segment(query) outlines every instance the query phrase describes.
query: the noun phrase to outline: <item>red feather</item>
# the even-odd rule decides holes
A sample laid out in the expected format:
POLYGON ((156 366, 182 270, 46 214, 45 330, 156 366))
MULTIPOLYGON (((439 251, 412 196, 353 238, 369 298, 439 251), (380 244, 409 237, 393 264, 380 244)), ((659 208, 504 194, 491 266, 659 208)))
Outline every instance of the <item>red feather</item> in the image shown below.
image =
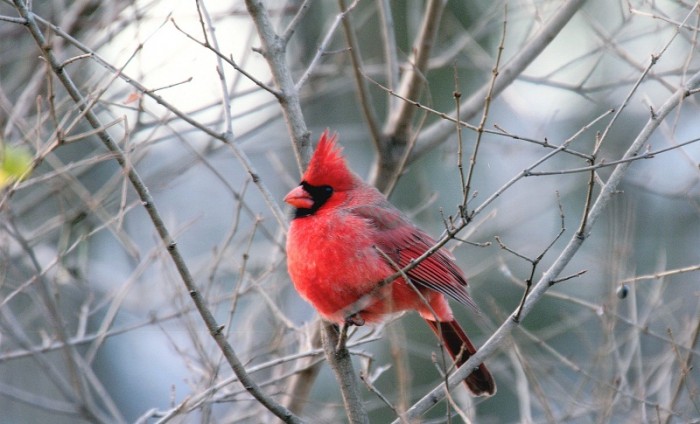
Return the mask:
MULTIPOLYGON (((467 282, 449 250, 440 249, 406 273, 412 284, 400 278, 378 289, 380 282, 416 259, 435 244, 435 240, 414 225, 377 190, 364 182, 348 168, 341 150, 335 143, 336 138, 326 131, 321 136, 316 150, 302 179, 302 184, 287 195, 284 200, 297 208, 297 213, 290 226, 287 241, 288 269, 295 287, 301 296, 315 307, 324 319, 343 324, 355 310, 355 321, 379 322, 385 315, 405 310, 416 310, 427 322, 459 365, 465 362, 476 350, 453 316, 444 294, 465 305, 476 307, 466 291, 467 282)), ((464 381, 474 394, 494 394, 495 382, 483 363, 464 381)))

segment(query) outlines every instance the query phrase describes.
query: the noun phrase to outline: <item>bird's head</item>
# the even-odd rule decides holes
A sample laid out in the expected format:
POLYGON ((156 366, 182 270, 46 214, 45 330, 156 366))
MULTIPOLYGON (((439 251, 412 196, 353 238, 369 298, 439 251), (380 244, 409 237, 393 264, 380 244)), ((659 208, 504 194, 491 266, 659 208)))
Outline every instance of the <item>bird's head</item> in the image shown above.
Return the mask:
POLYGON ((327 129, 321 135, 316 149, 302 178, 300 185, 288 193, 283 200, 296 208, 295 217, 300 217, 312 215, 323 206, 335 195, 351 190, 357 186, 359 179, 348 167, 342 152, 342 148, 336 144, 336 134, 331 135, 327 129))

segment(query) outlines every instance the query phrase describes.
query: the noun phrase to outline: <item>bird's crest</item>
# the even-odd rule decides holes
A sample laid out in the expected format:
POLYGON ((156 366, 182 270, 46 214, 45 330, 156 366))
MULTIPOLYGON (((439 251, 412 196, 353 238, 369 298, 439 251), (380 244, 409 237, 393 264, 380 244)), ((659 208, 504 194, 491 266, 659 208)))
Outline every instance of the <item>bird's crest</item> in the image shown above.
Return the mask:
POLYGON ((303 178, 306 182, 315 186, 329 185, 335 190, 346 190, 353 187, 356 177, 348 167, 342 152, 342 147, 336 144, 337 134, 331 134, 327 128, 320 136, 317 147, 308 166, 303 178))

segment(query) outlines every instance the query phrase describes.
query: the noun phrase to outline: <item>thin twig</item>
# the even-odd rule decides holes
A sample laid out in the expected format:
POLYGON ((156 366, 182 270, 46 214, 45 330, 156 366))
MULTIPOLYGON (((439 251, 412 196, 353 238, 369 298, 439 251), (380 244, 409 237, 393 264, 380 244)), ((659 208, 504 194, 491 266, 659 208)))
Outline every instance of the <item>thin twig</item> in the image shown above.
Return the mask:
POLYGON ((700 264, 699 264, 689 266, 650 274, 633 277, 620 281, 620 283, 635 283, 644 280, 660 279, 666 277, 685 273, 690 272, 700 271, 700 264))
POLYGON ((312 0, 305 0, 298 8, 297 12, 287 26, 287 27, 282 35, 282 39, 287 43, 288 43, 301 23, 306 14, 309 10, 311 5, 312 0))
MULTIPOLYGON (((361 371, 360 376, 361 381, 365 384, 370 392, 371 392, 381 400, 400 420, 401 416, 398 410, 384 394, 374 386, 369 375, 367 375, 361 371)), ((406 424, 406 420, 401 420, 402 424, 406 424)))
MULTIPOLYGON (((507 247, 498 236, 495 237, 498 243, 501 248, 530 263, 531 265, 531 271, 529 277, 525 280, 526 288, 521 299, 515 318, 516 320, 520 320, 520 313, 521 315, 523 305, 530 291, 534 277, 535 272, 538 265, 546 254, 561 237, 564 233, 566 229, 565 226, 565 217, 559 193, 557 191, 557 200, 559 209, 561 225, 560 227, 560 231, 535 259, 531 259, 507 247)), ((572 278, 571 276, 566 279, 572 278)))
POLYGON ((699 142, 700 138, 695 138, 666 148, 642 153, 630 158, 622 159, 611 161, 600 161, 594 165, 576 168, 566 169, 554 171, 530 172, 527 176, 529 177, 534 176, 559 175, 579 173, 593 171, 607 167, 615 166, 622 163, 631 162, 648 159, 651 159, 660 154, 679 149, 685 146, 699 142))
MULTIPOLYGON (((261 81, 237 64, 231 56, 224 55, 218 47, 217 43, 214 39, 214 44, 210 43, 207 35, 207 30, 203 27, 203 32, 205 35, 205 41, 200 41, 180 27, 177 23, 174 18, 171 18, 171 22, 175 28, 185 36, 199 45, 209 50, 216 55, 218 62, 222 61, 226 63, 239 73, 244 76, 256 85, 274 96, 279 100, 281 98, 282 94, 265 83, 261 81)), ((200 11, 200 1, 197 1, 198 11, 200 11)), ((211 25, 210 21, 207 25, 211 25)))
MULTIPOLYGON (((340 12, 335 18, 318 48, 316 53, 304 72, 295 85, 295 90, 300 91, 307 81, 312 73, 318 65, 321 59, 327 52, 330 44, 340 23, 347 19, 347 15, 356 7, 360 0, 356 0, 348 7, 340 12)), ((354 48, 351 49, 351 53, 356 53, 354 48)), ((351 54, 351 58, 355 58, 355 54, 351 54)))
MULTIPOLYGON (((366 79, 390 95, 410 104, 419 109, 424 110, 429 113, 435 115, 443 120, 453 123, 461 127, 477 132, 477 126, 473 125, 442 112, 434 109, 422 103, 404 97, 388 87, 381 84, 366 74, 362 74, 366 79)), ((495 130, 484 128, 483 133, 508 137, 517 140, 521 140, 550 149, 559 147, 550 143, 546 139, 542 141, 510 133, 503 129, 500 125, 494 124, 495 130)), ((588 154, 581 153, 565 147, 562 151, 581 158, 586 159, 590 157, 588 154)), ((581 129, 584 130, 594 123, 608 114, 608 111, 581 129)))
POLYGON ((459 121, 460 107, 461 91, 459 90, 457 69, 456 63, 453 70, 455 90, 453 93, 453 97, 455 101, 455 120, 457 136, 457 167, 462 189, 462 200, 460 204, 460 215, 465 216, 465 208, 468 200, 466 187, 467 187, 466 177, 465 176, 463 162, 464 151, 462 131, 460 127, 459 121))
MULTIPOLYGON (((466 180, 463 186, 463 202, 460 208, 462 217, 468 221, 472 219, 467 209, 467 201, 470 195, 471 187, 471 183, 473 178, 480 145, 482 140, 484 130, 489 113, 494 94, 494 90, 500 71, 500 64, 504 48, 508 19, 507 10, 507 3, 505 3, 501 38, 497 51, 495 63, 491 71, 491 77, 490 82, 484 102, 481 119, 476 130, 477 134, 473 151, 470 157, 466 180)), ((458 107, 456 117, 460 116, 458 107)))

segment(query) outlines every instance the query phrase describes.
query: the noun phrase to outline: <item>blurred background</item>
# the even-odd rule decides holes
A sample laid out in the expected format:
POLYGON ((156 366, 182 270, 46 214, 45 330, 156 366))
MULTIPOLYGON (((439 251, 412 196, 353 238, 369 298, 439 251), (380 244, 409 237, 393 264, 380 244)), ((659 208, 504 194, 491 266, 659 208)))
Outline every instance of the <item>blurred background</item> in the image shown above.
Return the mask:
MULTIPOLYGON (((283 195, 300 181, 289 121, 276 97, 260 86, 276 87, 252 16, 245 2, 50 0, 30 4, 39 29, 86 102, 72 100, 22 19, 15 2, 0 1, 0 136, 4 160, 19 155, 32 172, 22 178, 7 177, 0 192, 0 422, 273 422, 274 418, 241 387, 209 333, 126 173, 131 168, 141 176, 199 289, 252 378, 278 402, 301 404, 299 415, 316 424, 345 421, 337 380, 323 363, 308 396, 294 390, 293 377, 324 355, 311 341, 317 313, 295 293, 286 271, 283 195), (101 129, 119 144, 128 163, 122 168, 97 135, 101 129), (96 113, 101 127, 96 130, 85 121, 84 104, 96 113)), ((515 61, 557 14, 570 7, 572 16, 514 77, 504 72, 496 78, 513 79, 491 97, 473 173, 468 208, 479 212, 450 245, 467 276, 479 313, 453 305, 459 319, 479 346, 516 310, 529 277, 536 282, 556 259, 581 224, 591 172, 565 172, 586 166, 599 140, 595 164, 618 161, 663 103, 700 69, 698 53, 699 7, 697 2, 591 0, 583 2, 442 1, 435 37, 416 101, 423 105, 407 123, 417 141, 389 199, 437 238, 445 229, 445 219, 458 216, 463 188, 457 158, 468 168, 479 134, 472 130, 444 130, 445 116, 427 112, 426 107, 455 117, 455 90, 465 99, 490 86, 501 45, 499 71, 515 61), (568 149, 531 168, 565 141, 568 149)), ((470 398, 461 386, 452 392, 453 404, 443 402, 424 415, 424 422, 694 422, 700 420, 698 358, 700 321, 700 116, 696 86, 644 142, 645 159, 633 162, 605 211, 560 277, 575 277, 555 284, 487 363, 499 386, 492 398, 470 398)), ((377 185, 377 164, 381 162, 366 112, 368 103, 380 128, 385 128, 401 100, 387 92, 413 67, 414 43, 433 1, 358 0, 347 15, 362 62, 359 78, 339 15, 345 2, 279 0, 263 4, 277 33, 289 35, 285 64, 295 82, 311 71, 297 95, 313 143, 325 128, 338 132, 351 168, 377 185), (358 79, 371 99, 358 99, 358 79)), ((406 314, 379 327, 358 329, 349 340, 357 369, 371 379, 374 391, 360 384, 371 422, 389 422, 443 380, 438 342, 416 315, 406 314)), ((614 168, 603 165, 595 171, 594 197, 614 168)), ((478 127, 486 104, 482 95, 467 122, 478 127)))

